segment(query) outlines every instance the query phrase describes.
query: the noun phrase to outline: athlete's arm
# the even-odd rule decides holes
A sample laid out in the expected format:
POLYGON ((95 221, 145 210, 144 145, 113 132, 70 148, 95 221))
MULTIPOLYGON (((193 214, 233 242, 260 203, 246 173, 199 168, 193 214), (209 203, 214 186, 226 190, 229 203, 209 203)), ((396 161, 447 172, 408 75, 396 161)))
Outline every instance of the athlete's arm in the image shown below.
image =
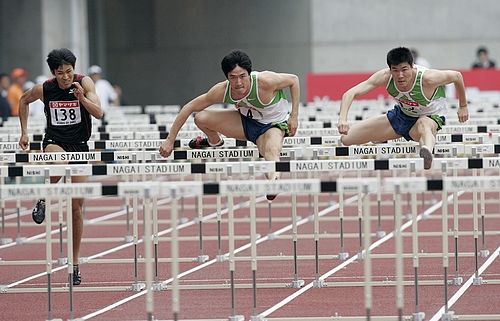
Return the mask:
POLYGON ((450 70, 444 70, 428 69, 424 74, 423 80, 424 82, 424 86, 432 88, 432 91, 434 91, 436 87, 445 85, 453 83, 455 87, 459 102, 458 118, 460 122, 464 122, 468 119, 468 115, 467 102, 465 91, 465 87, 462 74, 458 71, 450 70))
POLYGON ((380 70, 372 75, 366 80, 349 89, 343 94, 340 107, 340 113, 339 117, 338 126, 339 133, 343 134, 347 134, 349 127, 347 121, 347 115, 350 107, 354 99, 358 97, 366 94, 379 87, 385 87, 390 77, 390 73, 389 68, 380 70))
POLYGON ((38 84, 33 87, 25 92, 21 97, 19 103, 19 117, 21 129, 21 135, 19 140, 19 144, 22 149, 25 150, 28 148, 29 142, 27 129, 28 117, 29 112, 28 111, 29 104, 39 99, 43 100, 43 84, 38 84))
POLYGON ((179 113, 169 129, 169 132, 167 137, 160 147, 160 154, 164 157, 168 157, 172 152, 176 137, 178 133, 190 115, 194 112, 199 112, 214 104, 222 102, 226 85, 226 81, 218 83, 207 92, 195 98, 182 107, 179 113))
POLYGON ((74 95, 81 103, 88 112, 97 119, 101 119, 103 116, 103 110, 102 112, 100 101, 96 93, 94 83, 90 77, 86 76, 82 79, 81 84, 75 81, 73 84, 75 87, 74 95))
POLYGON ((264 71, 259 74, 259 86, 264 90, 270 90, 274 93, 275 91, 287 88, 290 88, 292 109, 290 115, 288 122, 289 128, 289 135, 294 136, 296 132, 298 125, 298 118, 300 98, 300 84, 298 76, 294 74, 284 73, 278 73, 270 71, 264 71))

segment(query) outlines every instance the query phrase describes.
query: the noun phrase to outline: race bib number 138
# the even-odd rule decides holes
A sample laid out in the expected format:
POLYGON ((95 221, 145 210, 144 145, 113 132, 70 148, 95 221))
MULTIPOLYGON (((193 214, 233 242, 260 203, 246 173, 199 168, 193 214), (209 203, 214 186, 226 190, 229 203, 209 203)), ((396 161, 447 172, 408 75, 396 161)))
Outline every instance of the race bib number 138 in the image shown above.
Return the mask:
POLYGON ((80 107, 79 101, 51 101, 49 105, 50 107, 50 111, 51 121, 52 125, 57 126, 73 125, 81 122, 81 118, 80 107))

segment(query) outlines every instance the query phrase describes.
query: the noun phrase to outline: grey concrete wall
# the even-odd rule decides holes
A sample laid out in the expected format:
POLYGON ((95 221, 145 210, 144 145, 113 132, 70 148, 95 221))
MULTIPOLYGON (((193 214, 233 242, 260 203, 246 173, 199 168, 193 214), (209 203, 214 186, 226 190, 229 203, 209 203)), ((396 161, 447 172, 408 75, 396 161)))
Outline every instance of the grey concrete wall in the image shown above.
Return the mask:
POLYGON ((71 49, 77 57, 77 64, 76 68, 78 72, 86 71, 88 64, 88 42, 87 38, 88 32, 87 23, 86 0, 18 0, 14 1, 0 0, 0 71, 7 72, 16 67, 22 67, 28 70, 30 79, 34 79, 40 74, 51 75, 45 61, 49 51, 55 48, 67 47, 71 49))
POLYGON ((41 8, 39 0, 20 0, 14 1, 4 0, 0 0, 0 72, 5 72, 9 73, 14 67, 23 67, 32 75, 39 75, 42 71, 42 67, 40 61, 42 50, 42 41, 40 35, 42 24, 40 13, 41 8))
MULTIPOLYGON (((304 98, 305 76, 308 72, 366 72, 385 67, 385 55, 389 49, 402 45, 415 47, 437 68, 467 69, 475 58, 476 47, 480 45, 488 46, 491 56, 500 62, 500 0, 438 0, 401 1, 397 0, 192 0, 0 0, 0 71, 8 71, 17 66, 24 66, 33 75, 47 72, 45 61, 48 47, 77 47, 80 51, 77 71, 86 71, 86 54, 84 34, 76 44, 70 31, 68 5, 87 1, 89 5, 89 64, 101 64, 109 80, 122 86, 126 101, 131 104, 181 104, 207 90, 213 83, 225 79, 219 67, 222 56, 235 47, 245 50, 251 55, 256 70, 266 69, 297 74, 301 77, 304 98), (55 5, 61 14, 47 13, 55 5)), ((85 23, 80 23, 82 33, 88 29, 85 23)))
POLYGON ((500 1, 492 0, 473 1, 467 0, 421 0, 417 1, 383 0, 378 1, 368 0, 312 0, 312 72, 338 72, 373 71, 386 67, 385 58, 387 51, 398 46, 414 47, 436 68, 449 68, 468 69, 475 58, 476 48, 480 45, 486 45, 490 50, 490 56, 500 61, 500 1))
POLYGON ((105 13, 106 61, 107 78, 112 82, 118 82, 122 87, 126 101, 132 104, 182 104, 204 92, 217 82, 225 79, 220 67, 221 58, 232 49, 239 48, 246 51, 252 59, 255 70, 271 70, 298 74, 303 79, 311 68, 310 45, 310 1, 266 0, 243 1, 225 0, 194 0, 172 1, 146 0, 142 1, 128 0, 107 0, 102 9, 105 13))

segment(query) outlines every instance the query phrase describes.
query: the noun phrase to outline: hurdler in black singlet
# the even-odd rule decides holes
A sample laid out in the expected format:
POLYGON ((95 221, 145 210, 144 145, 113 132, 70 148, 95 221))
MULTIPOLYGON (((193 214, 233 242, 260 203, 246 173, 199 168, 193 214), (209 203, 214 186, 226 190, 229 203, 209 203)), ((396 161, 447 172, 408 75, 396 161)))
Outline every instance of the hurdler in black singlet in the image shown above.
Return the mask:
MULTIPOLYGON (((62 89, 60 88, 55 78, 46 81, 43 85, 44 109, 47 122, 47 126, 44 139, 44 143, 49 142, 53 142, 57 144, 77 145, 86 144, 91 135, 91 115, 87 110, 75 96, 72 92, 74 88, 62 89)), ((81 84, 81 82, 84 76, 76 74, 73 81, 81 84)))

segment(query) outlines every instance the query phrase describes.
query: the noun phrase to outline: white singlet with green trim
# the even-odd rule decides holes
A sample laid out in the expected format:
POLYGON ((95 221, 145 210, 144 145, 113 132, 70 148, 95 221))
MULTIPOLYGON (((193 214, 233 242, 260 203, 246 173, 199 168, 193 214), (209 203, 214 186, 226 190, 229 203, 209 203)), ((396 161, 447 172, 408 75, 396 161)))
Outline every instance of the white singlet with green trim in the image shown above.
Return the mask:
POLYGON ((258 89, 258 76, 259 72, 254 71, 250 73, 251 81, 251 87, 248 94, 243 98, 238 100, 232 99, 229 82, 227 80, 224 98, 224 103, 229 104, 233 104, 239 111, 243 115, 264 124, 284 122, 288 120, 290 105, 286 98, 283 90, 278 90, 270 102, 266 103, 262 102, 259 96, 258 89))
POLYGON ((401 108, 402 112, 409 116, 416 117, 423 115, 442 115, 446 108, 446 103, 445 90, 444 86, 438 86, 430 99, 426 97, 423 91, 423 76, 427 68, 417 65, 413 65, 417 68, 415 81, 412 87, 409 91, 405 92, 400 91, 397 87, 392 76, 392 74, 386 87, 389 94, 397 100, 401 108))

